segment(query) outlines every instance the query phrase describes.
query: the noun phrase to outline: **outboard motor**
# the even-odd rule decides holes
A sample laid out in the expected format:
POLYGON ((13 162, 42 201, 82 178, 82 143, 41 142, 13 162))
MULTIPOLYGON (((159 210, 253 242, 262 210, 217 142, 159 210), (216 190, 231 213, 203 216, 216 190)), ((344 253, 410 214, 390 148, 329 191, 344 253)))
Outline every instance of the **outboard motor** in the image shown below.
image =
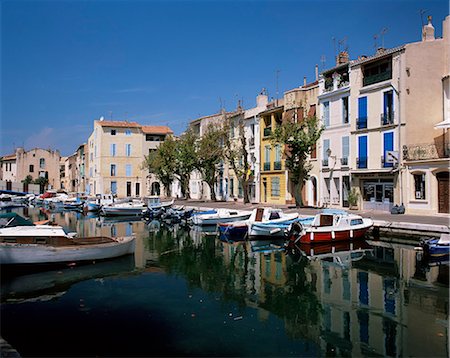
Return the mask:
POLYGON ((304 230, 303 225, 299 222, 294 222, 291 226, 291 227, 287 235, 287 239, 295 243, 296 242, 300 239, 300 237, 304 235, 304 230))

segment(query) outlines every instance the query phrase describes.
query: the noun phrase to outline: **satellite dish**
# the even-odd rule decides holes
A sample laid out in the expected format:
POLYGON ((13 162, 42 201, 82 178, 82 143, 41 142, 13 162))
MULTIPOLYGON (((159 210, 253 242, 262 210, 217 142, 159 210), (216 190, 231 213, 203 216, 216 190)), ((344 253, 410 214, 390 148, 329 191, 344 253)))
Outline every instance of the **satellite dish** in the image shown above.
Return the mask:
POLYGON ((104 117, 102 115, 100 118, 100 121, 103 121, 104 119, 104 117))

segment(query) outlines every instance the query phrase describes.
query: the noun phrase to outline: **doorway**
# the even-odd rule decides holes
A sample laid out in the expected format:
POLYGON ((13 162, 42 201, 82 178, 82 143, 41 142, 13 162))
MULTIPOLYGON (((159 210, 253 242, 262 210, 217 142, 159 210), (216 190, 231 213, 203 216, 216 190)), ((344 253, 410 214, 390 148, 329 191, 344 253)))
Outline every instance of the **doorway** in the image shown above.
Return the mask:
POLYGON ((129 197, 131 196, 131 182, 126 182, 126 196, 129 197))
POLYGON ((267 178, 263 178, 263 202, 267 202, 267 178))
POLYGON ((449 172, 440 172, 442 173, 437 173, 436 176, 438 184, 438 212, 441 213, 450 213, 449 206, 449 172))

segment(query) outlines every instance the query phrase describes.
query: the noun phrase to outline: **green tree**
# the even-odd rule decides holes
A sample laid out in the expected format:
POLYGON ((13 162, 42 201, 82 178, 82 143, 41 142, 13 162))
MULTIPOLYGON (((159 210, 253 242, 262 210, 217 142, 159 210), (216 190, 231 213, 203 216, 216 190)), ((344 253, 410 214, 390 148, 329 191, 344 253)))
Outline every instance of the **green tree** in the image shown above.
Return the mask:
POLYGON ((21 183, 27 184, 27 185, 32 183, 33 181, 33 177, 31 175, 27 175, 25 179, 21 181, 23 182, 21 183))
POLYGON ((176 148, 175 155, 176 159, 175 174, 180 182, 181 192, 183 197, 187 199, 190 197, 189 184, 190 177, 191 173, 196 167, 197 162, 196 149, 196 143, 197 137, 192 130, 189 130, 180 136, 179 140, 176 141, 176 148))
POLYGON ((40 192, 44 192, 48 184, 48 178, 46 177, 39 176, 38 178, 34 180, 34 184, 38 184, 40 187, 40 192))
POLYGON ((223 162, 224 156, 224 148, 223 144, 224 136, 224 129, 222 125, 210 123, 206 128, 206 130, 198 141, 196 153, 197 159, 196 168, 201 174, 203 180, 207 183, 210 188, 212 201, 216 201, 215 188, 215 183, 218 177, 220 163, 223 162))
POLYGON ((170 187, 175 178, 176 156, 176 142, 172 137, 168 137, 155 151, 151 151, 148 156, 145 157, 144 166, 148 168, 149 172, 155 174, 159 181, 164 185, 165 191, 167 196, 170 196, 170 187))
POLYGON ((312 168, 312 164, 308 160, 311 153, 321 135, 324 127, 320 125, 317 118, 315 116, 307 118, 299 123, 295 122, 285 122, 280 126, 276 128, 271 137, 272 143, 280 143, 285 145, 285 163, 290 175, 290 179, 294 185, 294 195, 297 207, 302 206, 303 204, 301 193, 305 182, 309 177, 309 173, 312 168))
POLYGON ((225 148, 224 155, 234 172, 240 185, 243 190, 243 199, 244 203, 250 203, 249 194, 249 183, 253 178, 251 171, 251 164, 248 159, 247 141, 245 136, 243 111, 239 110, 237 115, 231 116, 225 120, 224 134, 225 132, 224 139, 225 148))

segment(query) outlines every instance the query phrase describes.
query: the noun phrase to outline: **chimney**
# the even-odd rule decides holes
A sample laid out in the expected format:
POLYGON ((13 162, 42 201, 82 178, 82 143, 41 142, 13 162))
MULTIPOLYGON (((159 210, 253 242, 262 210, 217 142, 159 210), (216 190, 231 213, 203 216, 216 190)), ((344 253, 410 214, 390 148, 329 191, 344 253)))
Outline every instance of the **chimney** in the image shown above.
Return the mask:
POLYGON ((307 82, 307 79, 305 75, 304 77, 303 86, 306 86, 307 82))
POLYGON ((318 65, 316 63, 315 68, 315 81, 318 81, 319 77, 318 65))
POLYGON ((336 58, 336 66, 338 66, 342 64, 348 63, 349 61, 349 56, 347 51, 341 51, 336 58))
POLYGON ((256 103, 257 107, 266 107, 268 103, 268 97, 267 92, 265 88, 263 88, 259 95, 256 98, 256 103))
POLYGON ((380 48, 377 48, 376 55, 379 55, 385 52, 386 49, 382 47, 378 47, 380 48))
POLYGON ((428 24, 423 27, 422 34, 422 41, 431 41, 435 40, 435 30, 431 22, 432 21, 432 17, 430 16, 428 16, 428 24))

